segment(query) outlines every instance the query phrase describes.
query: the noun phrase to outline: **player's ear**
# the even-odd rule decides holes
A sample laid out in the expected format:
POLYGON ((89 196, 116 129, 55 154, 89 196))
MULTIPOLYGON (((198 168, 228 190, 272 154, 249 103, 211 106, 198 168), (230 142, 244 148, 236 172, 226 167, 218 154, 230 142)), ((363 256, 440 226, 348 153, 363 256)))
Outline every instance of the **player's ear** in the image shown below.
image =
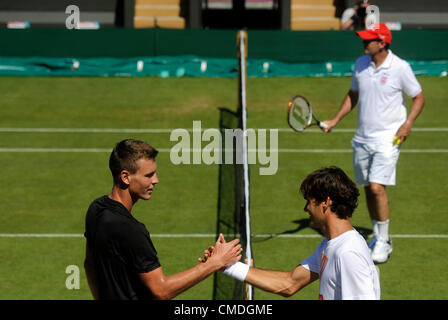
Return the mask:
POLYGON ((127 170, 122 170, 120 174, 120 179, 121 181, 123 186, 129 186, 130 182, 130 172, 127 170))
POLYGON ((327 198, 324 202, 323 200, 323 205, 324 213, 328 208, 332 207, 331 206, 332 201, 331 200, 328 196, 327 198))

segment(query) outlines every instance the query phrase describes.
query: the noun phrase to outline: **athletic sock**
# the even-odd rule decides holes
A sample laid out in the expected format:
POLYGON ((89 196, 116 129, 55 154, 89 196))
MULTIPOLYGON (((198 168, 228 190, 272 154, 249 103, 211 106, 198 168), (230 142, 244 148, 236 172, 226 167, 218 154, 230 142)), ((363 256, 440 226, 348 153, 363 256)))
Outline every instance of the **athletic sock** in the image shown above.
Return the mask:
POLYGON ((377 238, 378 238, 379 234, 378 233, 378 220, 372 219, 371 220, 373 232, 373 236, 377 238))
POLYGON ((389 219, 388 219, 384 221, 377 221, 378 237, 383 239, 387 241, 389 240, 389 219))

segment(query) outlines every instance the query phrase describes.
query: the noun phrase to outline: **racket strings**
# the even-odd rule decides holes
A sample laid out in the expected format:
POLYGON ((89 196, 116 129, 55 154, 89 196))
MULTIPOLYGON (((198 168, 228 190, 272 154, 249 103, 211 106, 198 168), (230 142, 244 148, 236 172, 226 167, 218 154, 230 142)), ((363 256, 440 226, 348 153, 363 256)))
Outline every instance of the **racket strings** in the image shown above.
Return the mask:
POLYGON ((307 103, 301 99, 295 99, 292 104, 289 117, 289 121, 291 126, 299 130, 306 128, 309 124, 310 124, 312 115, 310 111, 310 109, 307 103))

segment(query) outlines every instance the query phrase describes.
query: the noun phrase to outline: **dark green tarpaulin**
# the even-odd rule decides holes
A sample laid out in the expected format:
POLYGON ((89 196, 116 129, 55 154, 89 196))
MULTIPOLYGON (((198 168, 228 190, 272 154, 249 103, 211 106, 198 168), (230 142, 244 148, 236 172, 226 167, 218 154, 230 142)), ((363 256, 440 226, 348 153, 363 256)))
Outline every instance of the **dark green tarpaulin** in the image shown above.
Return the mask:
MULTIPOLYGON (((44 29, 30 29, 22 30, 0 29, 0 57, 75 57, 79 58, 100 57, 128 58, 133 57, 182 56, 189 55, 212 58, 236 58, 236 30, 181 30, 159 29, 110 29, 88 30, 44 29)), ((253 59, 264 59, 287 62, 351 61, 362 54, 362 41, 351 31, 255 31, 248 31, 248 56, 253 59)), ((448 30, 405 30, 394 32, 391 49, 402 58, 409 60, 448 60, 448 30)))
MULTIPOLYGON (((232 77, 237 75, 236 48, 236 30, 181 30, 159 29, 110 29, 88 30, 44 29, 28 29, 24 30, 0 29, 0 75, 51 76, 159 76, 163 77, 182 76, 232 77)), ((355 59, 363 54, 362 41, 353 31, 255 31, 248 31, 248 76, 258 77, 269 76, 345 76, 351 74, 355 59)), ((448 30, 404 30, 393 32, 392 50, 395 54, 408 61, 417 75, 443 76, 447 74, 448 48, 448 30)))

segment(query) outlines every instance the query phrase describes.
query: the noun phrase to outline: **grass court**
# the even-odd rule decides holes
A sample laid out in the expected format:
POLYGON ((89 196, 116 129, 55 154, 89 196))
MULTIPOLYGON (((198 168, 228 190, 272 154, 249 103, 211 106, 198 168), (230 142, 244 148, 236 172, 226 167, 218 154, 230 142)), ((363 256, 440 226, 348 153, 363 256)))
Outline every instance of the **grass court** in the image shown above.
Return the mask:
MULTIPOLYGON (((230 78, 70 78, 0 77, 0 166, 3 170, 0 224, 0 299, 91 299, 83 266, 85 248, 84 219, 87 208, 92 200, 111 191, 112 181, 108 167, 108 157, 115 143, 126 138, 143 139, 158 149, 169 150, 176 142, 170 141, 170 130, 177 128, 192 129, 193 121, 201 121, 202 128, 216 128, 219 124, 219 107, 237 109, 237 80, 230 78), (68 265, 76 265, 81 269, 80 290, 68 290, 65 285, 68 265), (139 132, 135 129, 165 129, 158 132, 139 132)), ((302 94, 309 99, 318 118, 324 121, 335 114, 350 85, 350 77, 336 78, 249 78, 247 84, 248 128, 280 128, 278 135, 279 149, 297 150, 279 153, 277 174, 269 176, 259 176, 257 164, 251 166, 251 222, 255 263, 256 267, 289 271, 312 253, 321 239, 318 233, 307 226, 308 215, 303 210, 305 202, 299 194, 299 184, 309 172, 324 166, 337 165, 353 179, 351 141, 356 125, 356 110, 348 115, 331 134, 326 134, 313 130, 299 134, 287 129, 286 116, 287 102, 293 95, 302 94)), ((448 239, 447 209, 448 205, 448 137, 447 78, 419 77, 426 99, 425 108, 415 124, 413 133, 403 146, 397 169, 397 186, 388 188, 391 207, 390 233, 393 237, 393 252, 389 261, 379 267, 383 299, 448 299, 448 285, 445 274, 448 239)), ((173 165, 167 150, 157 157, 160 182, 149 202, 139 201, 132 212, 150 230, 165 274, 170 275, 195 265, 203 250, 213 243, 216 230, 218 183, 218 165, 173 165)), ((210 278, 181 295, 176 299, 210 300, 214 278, 210 278)), ((362 191, 360 203, 352 218, 352 224, 367 235, 372 229, 362 191)), ((318 280, 289 300, 318 299, 318 280)), ((256 289, 254 299, 285 299, 256 289)))

